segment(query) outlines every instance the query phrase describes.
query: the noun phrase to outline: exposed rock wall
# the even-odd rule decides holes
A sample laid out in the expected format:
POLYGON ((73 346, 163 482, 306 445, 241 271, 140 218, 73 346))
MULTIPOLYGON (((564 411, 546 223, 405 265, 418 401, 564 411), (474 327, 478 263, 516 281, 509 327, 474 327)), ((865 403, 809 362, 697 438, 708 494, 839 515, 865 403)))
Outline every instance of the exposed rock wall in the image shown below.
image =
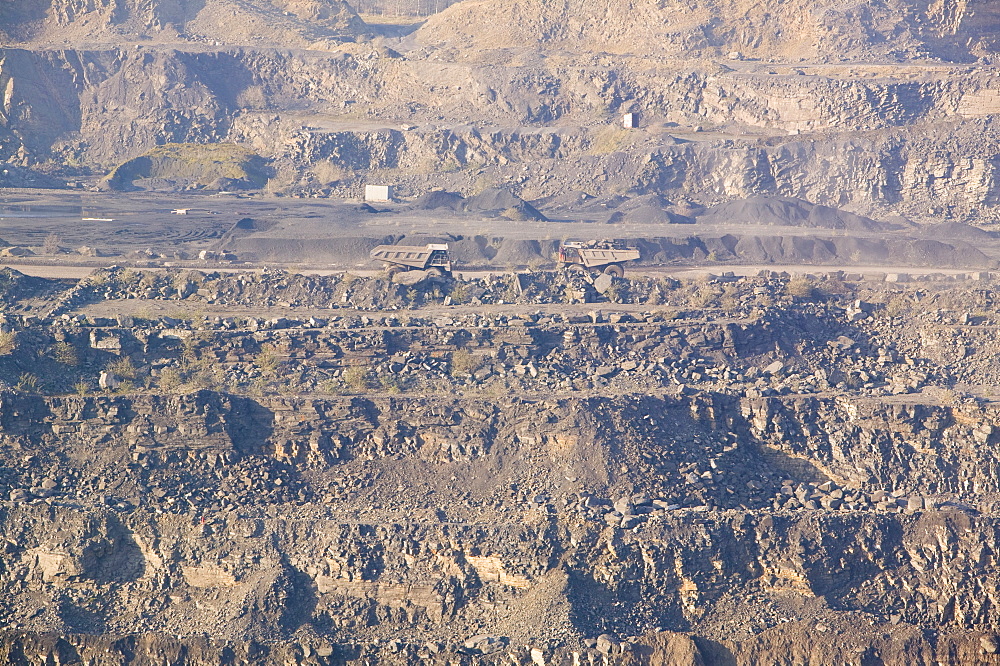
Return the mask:
POLYGON ((9 38, 57 42, 114 43, 126 40, 161 38, 189 32, 196 41, 224 39, 228 43, 254 37, 265 42, 287 40, 286 44, 302 45, 317 38, 352 35, 364 31, 364 23, 347 3, 339 0, 249 0, 245 2, 230 0, 45 0, 15 0, 5 5, 4 16, 7 20, 1 28, 9 38))
MULTIPOLYGON (((532 630, 573 641, 573 624, 605 632, 627 632, 640 625, 686 628, 736 589, 743 599, 732 620, 749 613, 756 637, 745 644, 730 638, 720 647, 740 655, 739 664, 791 657, 814 641, 821 651, 811 659, 844 658, 853 645, 815 636, 799 647, 779 639, 782 595, 824 600, 831 610, 849 606, 886 625, 893 615, 916 652, 895 663, 993 663, 976 639, 996 623, 993 571, 998 534, 995 521, 947 511, 884 518, 732 515, 724 516, 679 516, 652 523, 636 535, 535 522, 493 525, 450 525, 430 529, 413 525, 262 519, 212 512, 205 523, 137 512, 121 520, 99 509, 86 513, 19 510, 5 514, 1 529, 8 540, 4 611, 28 614, 17 624, 35 631, 58 631, 74 644, 72 632, 100 629, 111 636, 143 630, 136 653, 171 635, 198 655, 199 633, 205 632, 251 663, 268 663, 268 654, 282 649, 281 639, 299 644, 298 664, 342 663, 357 648, 354 658, 403 651, 391 661, 405 663, 427 649, 423 641, 404 638, 396 647, 369 641, 352 649, 355 640, 369 633, 403 637, 446 635, 461 644, 463 630, 479 618, 514 636, 509 653, 529 652, 516 629, 527 622, 548 620, 556 596, 536 598, 552 585, 567 605, 558 625, 532 630), (955 647, 937 653, 918 634, 920 626, 959 638, 955 647), (87 596, 99 584, 124 607, 115 613, 87 596), (609 609, 609 600, 626 602, 609 609)), ((867 652, 893 654, 891 646, 858 640, 867 652)), ((17 654, 26 641, 8 636, 2 649, 17 654)), ((556 663, 573 663, 568 648, 548 655, 556 663)), ((76 646, 84 649, 103 640, 93 637, 76 646)), ((828 629, 841 624, 831 612, 828 629)))
POLYGON ((957 215, 987 211, 998 198, 997 169, 992 143, 996 88, 989 77, 942 78, 906 83, 875 79, 845 80, 832 73, 804 76, 693 73, 681 76, 623 68, 508 68, 456 66, 450 81, 425 89, 422 63, 389 59, 365 59, 346 54, 324 55, 242 50, 206 53, 147 49, 136 51, 6 51, 0 70, 5 155, 28 165, 58 156, 93 165, 115 165, 166 142, 241 142, 282 165, 302 168, 326 160, 351 173, 387 169, 409 174, 438 173, 412 181, 414 190, 441 183, 462 189, 475 188, 480 168, 496 168, 495 178, 524 177, 523 164, 531 168, 524 179, 531 196, 540 197, 575 189, 660 191, 704 200, 772 193, 843 205, 881 205, 919 216, 953 207, 957 215), (628 103, 681 123, 738 124, 782 132, 824 133, 767 140, 722 138, 683 143, 664 133, 612 136, 605 131, 577 127, 514 129, 521 123, 544 124, 569 117, 584 122, 621 109, 628 103), (419 118, 441 113, 489 117, 494 127, 417 128, 413 130, 302 127, 301 99, 311 111, 344 113, 347 106, 363 105, 389 115, 412 114, 419 118), (919 124, 945 120, 957 123, 926 130, 919 124))
POLYGON ((755 3, 709 2, 698 4, 665 1, 645 4, 614 2, 597 5, 580 0, 554 4, 535 0, 526 0, 513 5, 489 0, 453 6, 430 19, 417 35, 426 44, 445 43, 473 57, 485 51, 529 45, 545 48, 630 54, 642 43, 650 53, 676 55, 713 55, 736 51, 751 56, 850 59, 935 53, 956 56, 988 53, 997 40, 994 6, 986 0, 976 2, 900 0, 844 7, 835 3, 755 3), (476 28, 483 19, 499 27, 485 36, 476 28))

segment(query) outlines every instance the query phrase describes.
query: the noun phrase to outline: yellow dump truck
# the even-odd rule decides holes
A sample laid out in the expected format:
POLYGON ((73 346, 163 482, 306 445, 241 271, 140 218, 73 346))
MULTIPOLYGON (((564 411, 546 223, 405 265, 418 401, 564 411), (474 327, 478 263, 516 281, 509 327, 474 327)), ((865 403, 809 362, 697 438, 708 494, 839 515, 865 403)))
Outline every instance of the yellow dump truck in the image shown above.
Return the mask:
POLYGON ((637 249, 625 247, 612 241, 604 240, 602 241, 571 241, 563 243, 558 253, 557 260, 558 267, 575 272, 599 271, 621 278, 624 274, 622 263, 639 259, 641 254, 637 249))
POLYGON ((448 244, 428 244, 424 246, 380 245, 371 250, 370 255, 372 259, 384 262, 387 272, 390 277, 398 273, 410 270, 424 270, 431 274, 441 276, 451 276, 452 264, 448 249, 448 244))

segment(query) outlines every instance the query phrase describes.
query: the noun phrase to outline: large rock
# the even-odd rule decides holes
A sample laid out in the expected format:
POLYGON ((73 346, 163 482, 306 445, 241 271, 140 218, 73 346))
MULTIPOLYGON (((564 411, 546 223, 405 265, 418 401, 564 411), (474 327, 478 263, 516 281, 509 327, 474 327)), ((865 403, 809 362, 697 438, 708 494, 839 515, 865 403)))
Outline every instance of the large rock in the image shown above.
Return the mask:
POLYGON ((604 293, 608 291, 614 282, 613 276, 603 273, 594 279, 593 286, 596 291, 600 293, 604 293))
POLYGON ((597 639, 596 648, 599 652, 605 655, 610 655, 617 651, 619 647, 618 641, 611 634, 601 634, 597 639))

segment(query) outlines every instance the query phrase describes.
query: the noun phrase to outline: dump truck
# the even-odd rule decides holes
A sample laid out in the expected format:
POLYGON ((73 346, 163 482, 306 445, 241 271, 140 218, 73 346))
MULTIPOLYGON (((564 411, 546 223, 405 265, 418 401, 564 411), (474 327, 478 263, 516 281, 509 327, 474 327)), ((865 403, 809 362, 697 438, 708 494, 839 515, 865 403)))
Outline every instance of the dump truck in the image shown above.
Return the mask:
POLYGON ((573 272, 601 272, 621 278, 624 274, 622 263, 639 259, 640 254, 637 249, 625 247, 619 243, 608 240, 600 241, 571 241, 563 243, 558 253, 557 260, 558 267, 573 272))
POLYGON ((451 276, 452 266, 448 244, 428 244, 424 246, 380 245, 371 250, 370 255, 372 259, 382 261, 386 266, 386 271, 390 278, 398 273, 411 270, 424 270, 433 275, 444 276, 451 276))

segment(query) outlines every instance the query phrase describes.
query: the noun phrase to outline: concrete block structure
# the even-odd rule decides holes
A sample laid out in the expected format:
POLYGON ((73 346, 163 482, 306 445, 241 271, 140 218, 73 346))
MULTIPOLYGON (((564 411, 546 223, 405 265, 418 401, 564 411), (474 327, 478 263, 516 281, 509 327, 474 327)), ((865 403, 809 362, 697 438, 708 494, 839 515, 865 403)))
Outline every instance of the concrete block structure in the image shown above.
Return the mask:
POLYGON ((384 202, 391 201, 394 197, 393 187, 389 185, 366 185, 365 190, 365 201, 369 201, 384 202))

